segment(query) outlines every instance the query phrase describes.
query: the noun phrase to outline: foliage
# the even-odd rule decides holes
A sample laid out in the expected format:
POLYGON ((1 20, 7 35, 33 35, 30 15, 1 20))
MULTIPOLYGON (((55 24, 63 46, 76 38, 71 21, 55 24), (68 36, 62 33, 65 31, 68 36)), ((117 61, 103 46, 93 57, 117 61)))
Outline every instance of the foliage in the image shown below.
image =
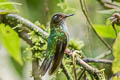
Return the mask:
POLYGON ((113 74, 114 73, 120 72, 120 54, 119 56, 120 52, 120 33, 119 33, 113 46, 113 51, 114 59, 115 57, 112 67, 113 74))
POLYGON ((67 79, 64 73, 62 71, 61 73, 57 73, 56 75, 56 77, 57 75, 56 80, 67 80, 67 79))
POLYGON ((4 14, 9 13, 18 12, 18 10, 12 5, 22 5, 19 3, 13 2, 9 2, 6 0, 0 0, 0 14, 4 14), (6 11, 3 11, 4 10, 6 11))
MULTIPOLYGON (((112 26, 110 25, 106 25, 94 24, 94 27, 98 34, 103 37, 108 38, 115 38, 116 37, 115 32, 112 26)), ((120 30, 119 26, 116 26, 117 30, 117 32, 120 32, 120 30)))
POLYGON ((76 50, 80 50, 83 46, 84 48, 84 44, 83 41, 80 41, 71 39, 69 43, 69 49, 73 50, 72 49, 76 50))
POLYGON ((120 78, 119 78, 115 76, 115 78, 114 76, 112 80, 120 80, 120 78))
MULTIPOLYGON (((7 26, 4 24, 0 24, 1 29, 0 27, 1 33, 0 32, 1 38, 1 40, 4 45, 12 57, 20 64, 22 64, 21 56, 20 49, 20 40, 17 33, 12 30, 7 24, 7 26)), ((13 5, 13 4, 18 5, 22 5, 20 3, 10 2, 9 2, 6 0, 0 0, 0 14, 6 14, 15 12, 19 12, 18 11, 13 5)))
MULTIPOLYGON (((40 0, 36 1, 32 0, 27 0, 26 3, 29 7, 28 11, 30 16, 29 19, 33 20, 31 21, 39 20, 34 23, 36 25, 46 32, 49 33, 50 29, 49 25, 47 24, 49 21, 52 14, 56 12, 73 13, 77 12, 75 6, 74 8, 71 2, 70 4, 68 0, 40 0)), ((21 27, 25 26, 21 24, 18 24, 12 28, 10 28, 11 26, 1 23, 0 26, 0 39, 3 45, 4 45, 8 52, 12 57, 15 61, 12 62, 16 64, 16 60, 19 64, 23 64, 21 57, 20 38, 19 38, 17 33, 14 30, 21 27)), ((96 31, 101 37, 106 38, 109 40, 114 39, 116 38, 115 43, 114 42, 110 45, 114 44, 113 46, 113 52, 114 60, 112 66, 112 70, 114 74, 120 72, 120 68, 119 70, 120 64, 120 55, 119 57, 120 49, 120 29, 119 25, 114 24, 118 34, 117 39, 116 37, 115 32, 112 25, 110 21, 108 21, 107 24, 94 24, 94 27, 96 31)), ((36 35, 37 30, 33 30, 27 29, 28 31, 29 39, 31 40, 33 45, 29 47, 25 47, 26 49, 23 54, 27 53, 29 55, 25 56, 23 55, 22 57, 25 62, 27 60, 32 61, 36 59, 36 57, 40 61, 45 57, 45 53, 47 46, 47 41, 46 41, 41 37, 38 35, 36 35), (30 51, 35 51, 35 53, 34 57, 30 55, 29 54, 30 51)), ((18 12, 18 9, 16 9, 15 5, 22 5, 19 3, 13 2, 9 2, 6 0, 0 0, 0 15, 4 15, 5 15, 9 13, 13 13, 18 12)), ((72 51, 74 50, 78 51, 78 56, 79 54, 80 58, 85 58, 84 53, 81 49, 86 48, 85 50, 89 49, 85 47, 88 46, 88 42, 87 44, 84 44, 85 40, 83 43, 83 41, 71 39, 69 43, 68 48, 72 51)), ((73 56, 71 56, 65 55, 63 60, 70 73, 73 78, 74 76, 74 69, 73 71, 74 65, 73 60, 73 56)), ((93 75, 92 75, 88 72, 84 71, 84 68, 80 65, 76 64, 76 68, 77 76, 82 76, 81 79, 83 79, 88 77, 89 80, 92 80, 93 75), (82 72, 84 72, 83 75, 82 72)), ((53 76, 53 80, 67 80, 67 78, 62 69, 59 69, 57 73, 54 75, 53 76)), ((104 15, 108 14, 110 15, 114 13, 115 12, 120 12, 119 10, 113 9, 105 9, 98 12, 103 14, 104 15)), ((105 80, 104 77, 104 70, 100 70, 101 73, 97 75, 101 80, 105 80)), ((24 69, 23 68, 18 66, 21 66, 19 65, 18 64, 15 68, 19 70, 19 71, 24 69)), ((113 76, 113 80, 118 80, 119 78, 115 76, 114 78, 113 76)), ((93 43, 93 45, 97 45, 94 42, 95 38, 94 37, 93 43)), ((102 69, 104 66, 100 64, 99 65, 102 69)), ((118 1, 119 4, 119 0, 112 0, 115 2, 118 1)), ((110 74, 106 74, 107 78, 109 75, 110 74)), ((88 4, 89 7, 92 4, 88 4)), ((91 10, 92 14, 94 13, 91 10)), ((101 46, 98 47, 102 48, 101 46)), ((99 49, 98 51, 95 52, 99 52, 99 49)), ((85 33, 84 33, 82 34, 87 34, 85 33)), ((95 47, 94 51, 96 49, 95 47)), ((115 4, 117 4, 116 2, 115 4)), ((107 21, 106 19, 105 21, 107 21)), ((20 30, 19 32, 21 32, 20 30)), ((92 49, 91 47, 90 49, 92 49)), ((96 64, 93 66, 95 66, 96 64)), ((1 16, 0 17, 1 19, 1 16)), ((81 16, 80 17, 81 19, 81 16)), ((99 45, 99 42, 98 43, 99 45)))
POLYGON ((17 33, 11 29, 7 24, 5 27, 5 24, 0 24, 0 28, 1 26, 0 31, 0 39, 3 44, 6 48, 9 53, 19 64, 23 64, 21 59, 20 46, 20 38, 19 38, 17 33))
POLYGON ((65 0, 60 2, 56 5, 59 6, 61 8, 64 13, 71 13, 75 12, 75 8, 74 8, 69 5, 67 0, 65 0))
POLYGON ((35 58, 39 58, 40 60, 44 57, 47 43, 46 42, 45 40, 40 37, 35 35, 35 31, 30 31, 29 36, 30 34, 30 38, 28 39, 31 39, 33 44, 35 45, 29 48, 26 49, 29 51, 36 51, 35 55, 34 56, 35 58))

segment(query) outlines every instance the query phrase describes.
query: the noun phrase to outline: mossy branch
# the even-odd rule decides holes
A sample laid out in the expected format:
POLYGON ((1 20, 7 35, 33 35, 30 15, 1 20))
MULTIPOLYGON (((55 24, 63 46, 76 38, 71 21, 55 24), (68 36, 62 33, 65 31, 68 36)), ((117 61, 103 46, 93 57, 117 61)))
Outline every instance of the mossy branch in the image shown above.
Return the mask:
MULTIPOLYGON (((14 29, 18 34, 20 37, 21 38, 29 44, 29 45, 34 46, 34 42, 33 44, 31 40, 29 37, 30 37, 26 28, 30 29, 31 30, 36 32, 36 36, 37 34, 38 36, 44 38, 42 39, 47 40, 48 34, 42 30, 42 29, 35 25, 31 22, 25 19, 18 15, 14 14, 9 14, 5 15, 0 15, 0 23, 3 23, 7 25, 10 25, 11 28, 13 28, 19 24, 22 24, 22 27, 17 27, 14 29)), ((76 62, 79 64, 86 70, 94 75, 95 75, 97 76, 99 72, 102 76, 103 75, 98 69, 94 68, 93 67, 89 65, 81 59, 80 58, 77 54, 76 58, 76 62)), ((32 63, 33 65, 32 64, 33 70, 32 69, 33 73, 34 80, 40 80, 40 77, 38 77, 37 73, 40 73, 36 71, 39 71, 38 69, 39 65, 38 61, 39 63, 38 59, 35 58, 32 63), (35 70, 36 72, 34 73, 35 70), (38 68, 35 68, 36 67, 38 68)), ((63 68, 66 66, 62 65, 63 66, 62 69, 66 72, 64 72, 66 75, 68 79, 69 80, 71 79, 71 77, 70 73, 66 70, 65 69, 67 68, 63 68)), ((67 55, 73 56, 71 54, 67 53, 67 55)), ((98 78, 99 76, 95 79, 102 80, 98 78)), ((34 51, 33 54, 35 53, 34 51)))

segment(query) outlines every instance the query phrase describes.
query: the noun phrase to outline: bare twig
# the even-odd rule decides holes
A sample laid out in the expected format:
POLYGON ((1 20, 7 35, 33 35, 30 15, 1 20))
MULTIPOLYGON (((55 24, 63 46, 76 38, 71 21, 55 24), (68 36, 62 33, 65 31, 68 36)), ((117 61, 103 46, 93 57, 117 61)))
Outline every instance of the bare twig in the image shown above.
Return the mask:
POLYGON ((85 71, 83 78, 83 80, 88 80, 88 77, 86 72, 85 71))
MULTIPOLYGON (((94 27, 89 17, 89 18, 86 9, 85 9, 86 7, 84 7, 85 6, 85 3, 82 2, 82 0, 79 0, 80 1, 81 9, 82 9, 82 11, 84 14, 87 20, 88 23, 88 22, 92 29, 96 35, 102 41, 106 47, 112 51, 112 47, 100 35, 99 36, 95 29, 94 29, 94 27)), ((83 1, 84 1, 84 0, 83 1)))
POLYGON ((72 54, 73 60, 73 67, 74 71, 73 69, 74 72, 75 80, 77 80, 77 76, 76 69, 76 54, 75 50, 72 54))
POLYGON ((93 75, 96 76, 96 79, 99 80, 100 80, 99 77, 97 77, 97 74, 101 72, 100 71, 92 67, 86 63, 81 59, 78 57, 77 56, 77 60, 79 64, 83 67, 85 68, 83 69, 85 69, 93 75))
POLYGON ((82 77, 85 71, 86 70, 83 70, 80 75, 78 79, 79 80, 81 80, 82 77))
POLYGON ((94 76, 92 74, 88 72, 91 77, 92 80, 94 80, 94 76))
POLYGON ((98 70, 90 66, 81 59, 78 57, 77 58, 78 63, 82 66, 88 71, 93 73, 96 72, 100 72, 98 70))
POLYGON ((61 67, 63 70, 63 71, 65 74, 68 80, 73 80, 73 79, 69 71, 63 62, 62 61, 61 67))
POLYGON ((111 9, 115 9, 120 10, 120 6, 117 5, 111 2, 109 2, 106 0, 97 0, 100 4, 106 8, 111 9))
MULTIPOLYGON (((97 75, 100 74, 102 76, 101 72, 99 70, 95 68, 94 68, 82 60, 79 55, 76 54, 76 60, 78 64, 82 66, 85 70, 89 72, 94 76, 96 80, 101 80, 99 76, 97 75)), ((68 50, 69 51, 65 51, 68 52, 66 54, 70 56, 72 56, 73 53, 68 50)))
POLYGON ((112 60, 100 59, 87 58, 83 58, 83 61, 87 63, 91 62, 98 63, 103 63, 108 64, 112 64, 113 61, 112 60))

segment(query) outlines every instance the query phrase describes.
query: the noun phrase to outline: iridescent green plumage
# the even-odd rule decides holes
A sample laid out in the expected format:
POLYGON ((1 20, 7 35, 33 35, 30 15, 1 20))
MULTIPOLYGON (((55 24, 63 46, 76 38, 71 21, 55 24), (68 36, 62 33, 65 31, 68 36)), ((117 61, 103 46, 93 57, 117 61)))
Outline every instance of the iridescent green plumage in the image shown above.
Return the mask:
MULTIPOLYGON (((61 13, 58 14, 56 14, 52 17, 50 27, 50 34, 48 38, 48 44, 46 52, 46 56, 40 68, 40 74, 43 76, 47 71, 48 69, 49 71, 48 70, 49 75, 50 75, 55 72, 55 71, 59 66, 61 63, 62 59, 64 55, 64 52, 67 46, 69 39, 69 35, 66 24, 65 23, 65 19, 69 16, 61 13)), ((71 16, 73 15, 68 15, 71 16)))

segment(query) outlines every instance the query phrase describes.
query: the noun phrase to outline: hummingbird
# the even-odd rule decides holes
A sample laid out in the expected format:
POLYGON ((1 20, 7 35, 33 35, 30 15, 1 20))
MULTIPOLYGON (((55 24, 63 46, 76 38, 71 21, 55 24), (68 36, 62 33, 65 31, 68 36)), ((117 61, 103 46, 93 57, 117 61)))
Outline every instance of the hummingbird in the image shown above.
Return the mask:
POLYGON ((69 34, 66 23, 66 18, 67 18, 74 15, 75 14, 71 14, 67 15, 62 13, 56 13, 56 15, 55 13, 51 19, 50 26, 50 34, 48 38, 48 43, 46 53, 45 59, 43 61, 40 67, 40 75, 43 76, 44 76, 47 71, 48 71, 48 74, 51 75, 58 69, 62 61, 66 47, 67 47, 69 40, 69 34))

